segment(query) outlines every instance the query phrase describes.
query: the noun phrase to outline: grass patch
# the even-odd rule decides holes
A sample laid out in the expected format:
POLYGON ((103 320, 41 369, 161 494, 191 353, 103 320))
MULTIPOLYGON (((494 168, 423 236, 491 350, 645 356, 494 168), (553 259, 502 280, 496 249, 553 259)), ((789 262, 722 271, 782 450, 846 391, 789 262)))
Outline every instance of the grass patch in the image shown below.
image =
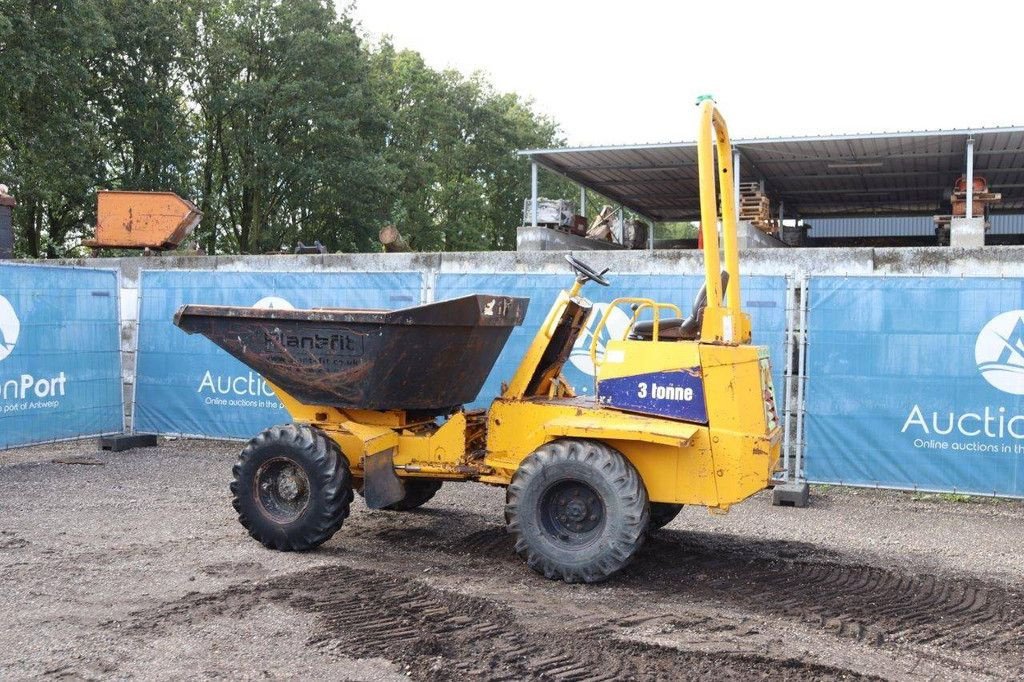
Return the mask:
POLYGON ((1000 501, 993 497, 972 495, 961 493, 914 493, 911 498, 914 501, 968 504, 991 504, 1000 501))

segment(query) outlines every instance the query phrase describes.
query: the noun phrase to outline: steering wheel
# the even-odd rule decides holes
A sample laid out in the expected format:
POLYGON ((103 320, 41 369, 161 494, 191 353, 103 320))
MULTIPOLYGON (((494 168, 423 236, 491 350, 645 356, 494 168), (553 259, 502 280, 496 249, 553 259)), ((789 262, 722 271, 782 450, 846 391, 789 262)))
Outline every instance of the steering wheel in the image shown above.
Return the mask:
POLYGON ((606 268, 599 273, 595 269, 579 260, 570 254, 566 254, 565 259, 577 274, 578 279, 583 282, 592 281, 602 286, 610 286, 610 282, 604 278, 605 273, 610 269, 606 268))

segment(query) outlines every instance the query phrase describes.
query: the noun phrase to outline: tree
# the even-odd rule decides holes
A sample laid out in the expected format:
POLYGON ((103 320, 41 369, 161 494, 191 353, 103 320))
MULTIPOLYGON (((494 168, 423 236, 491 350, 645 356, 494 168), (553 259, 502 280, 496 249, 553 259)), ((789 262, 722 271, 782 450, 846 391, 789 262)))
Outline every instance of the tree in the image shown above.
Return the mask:
POLYGON ((480 74, 467 78, 454 71, 437 72, 428 67, 418 53, 397 50, 386 40, 371 55, 374 90, 380 109, 389 113, 382 142, 389 180, 390 221, 399 224, 418 250, 465 250, 513 248, 523 199, 529 195, 529 181, 526 166, 515 153, 518 148, 553 145, 558 142, 555 123, 535 115, 517 95, 496 93, 480 74))
POLYGON ((5 0, 0 3, 0 72, 0 174, 17 189, 19 206, 15 213, 18 251, 34 257, 62 255, 68 239, 77 236, 93 217, 92 205, 85 200, 104 176, 105 145, 101 135, 102 123, 97 107, 102 92, 95 74, 112 39, 97 0, 57 0, 45 4, 28 0, 5 0))
POLYGON ((202 205, 210 220, 227 226, 223 248, 245 253, 275 250, 283 243, 319 239, 331 249, 353 250, 371 245, 373 233, 371 215, 379 213, 373 190, 382 171, 380 161, 364 141, 376 122, 366 94, 367 60, 359 38, 348 18, 336 19, 332 4, 315 0, 293 0, 284 4, 267 0, 233 0, 226 3, 207 2, 198 15, 198 59, 190 70, 202 131, 202 205))
POLYGON ((516 148, 556 144, 558 128, 515 95, 497 93, 484 77, 431 69, 416 52, 395 50, 388 42, 369 50, 348 16, 339 14, 328 0, 0 0, 0 181, 12 185, 20 202, 15 215, 19 252, 34 256, 70 254, 94 221, 95 191, 104 188, 171 190, 196 200, 205 216, 195 235, 210 252, 264 252, 318 240, 334 251, 375 250, 378 227, 396 221, 420 250, 512 248, 523 199, 529 194, 527 166, 515 155, 516 148))
POLYGON ((179 0, 108 0, 102 4, 104 18, 112 40, 95 76, 103 86, 103 94, 98 103, 103 122, 103 135, 108 149, 107 188, 173 191, 187 195, 191 193, 192 135, 185 108, 185 61, 188 50, 187 32, 179 17, 182 4, 179 0))

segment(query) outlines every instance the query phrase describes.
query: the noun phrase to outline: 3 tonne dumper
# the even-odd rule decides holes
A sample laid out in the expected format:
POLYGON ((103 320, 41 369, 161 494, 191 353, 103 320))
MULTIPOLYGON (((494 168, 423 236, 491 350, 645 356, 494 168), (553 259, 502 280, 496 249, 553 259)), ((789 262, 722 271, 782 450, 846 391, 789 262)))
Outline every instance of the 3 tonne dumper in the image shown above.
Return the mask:
POLYGON ((664 526, 688 503, 721 511, 768 486, 779 456, 780 434, 767 348, 751 345, 750 319, 741 309, 735 209, 731 191, 721 192, 723 273, 716 227, 715 146, 721 187, 731 187, 732 155, 725 122, 709 99, 700 103, 699 168, 705 268, 705 284, 687 317, 674 305, 643 298, 616 298, 596 326, 591 348, 596 370, 594 396, 577 396, 563 377, 562 368, 594 309, 581 292, 584 284, 610 285, 604 274, 569 255, 574 283, 558 297, 515 371, 486 411, 463 408, 475 398, 514 327, 522 323, 529 300, 485 293, 394 311, 335 309, 281 310, 185 305, 174 320, 186 332, 203 334, 266 378, 289 411, 294 422, 264 430, 246 445, 233 469, 232 496, 240 521, 255 539, 276 550, 309 550, 331 538, 347 518, 354 491, 361 492, 369 508, 405 511, 426 503, 446 481, 472 481, 506 487, 505 518, 517 552, 537 573, 569 582, 597 582, 613 574, 631 561, 650 530, 664 526), (595 346, 611 309, 626 305, 632 320, 623 337, 609 340, 600 356, 595 346))

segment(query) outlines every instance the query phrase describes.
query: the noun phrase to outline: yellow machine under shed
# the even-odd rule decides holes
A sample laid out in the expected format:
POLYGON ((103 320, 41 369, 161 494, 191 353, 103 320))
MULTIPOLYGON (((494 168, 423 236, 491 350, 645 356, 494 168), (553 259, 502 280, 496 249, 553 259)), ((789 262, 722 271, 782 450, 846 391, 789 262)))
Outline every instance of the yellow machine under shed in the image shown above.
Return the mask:
POLYGON ((516 369, 488 410, 467 411, 462 405, 473 401, 514 326, 522 323, 528 300, 485 293, 393 312, 334 309, 290 311, 188 305, 179 310, 175 322, 186 331, 202 333, 265 376, 291 414, 294 423, 270 428, 254 438, 240 454, 231 488, 240 521, 258 541, 279 550, 309 550, 330 538, 346 519, 354 490, 362 493, 369 507, 405 511, 426 503, 445 481, 473 481, 507 487, 505 517, 518 553, 540 574, 571 582, 603 580, 630 562, 649 532, 669 522, 686 503, 720 512, 768 486, 779 456, 780 434, 767 349, 752 345, 750 319, 740 308, 741 281, 736 236, 736 210, 731 192, 721 193, 722 259, 719 254, 715 148, 720 186, 731 187, 732 154, 725 122, 710 99, 700 102, 699 157, 705 284, 687 318, 673 305, 635 297, 614 300, 597 324, 591 352, 596 369, 594 396, 576 396, 561 370, 594 308, 582 294, 584 284, 610 285, 606 277, 571 255, 565 256, 575 273, 573 285, 559 295, 516 369), (600 355, 596 344, 610 311, 627 305, 632 319, 623 337, 610 340, 600 355))

